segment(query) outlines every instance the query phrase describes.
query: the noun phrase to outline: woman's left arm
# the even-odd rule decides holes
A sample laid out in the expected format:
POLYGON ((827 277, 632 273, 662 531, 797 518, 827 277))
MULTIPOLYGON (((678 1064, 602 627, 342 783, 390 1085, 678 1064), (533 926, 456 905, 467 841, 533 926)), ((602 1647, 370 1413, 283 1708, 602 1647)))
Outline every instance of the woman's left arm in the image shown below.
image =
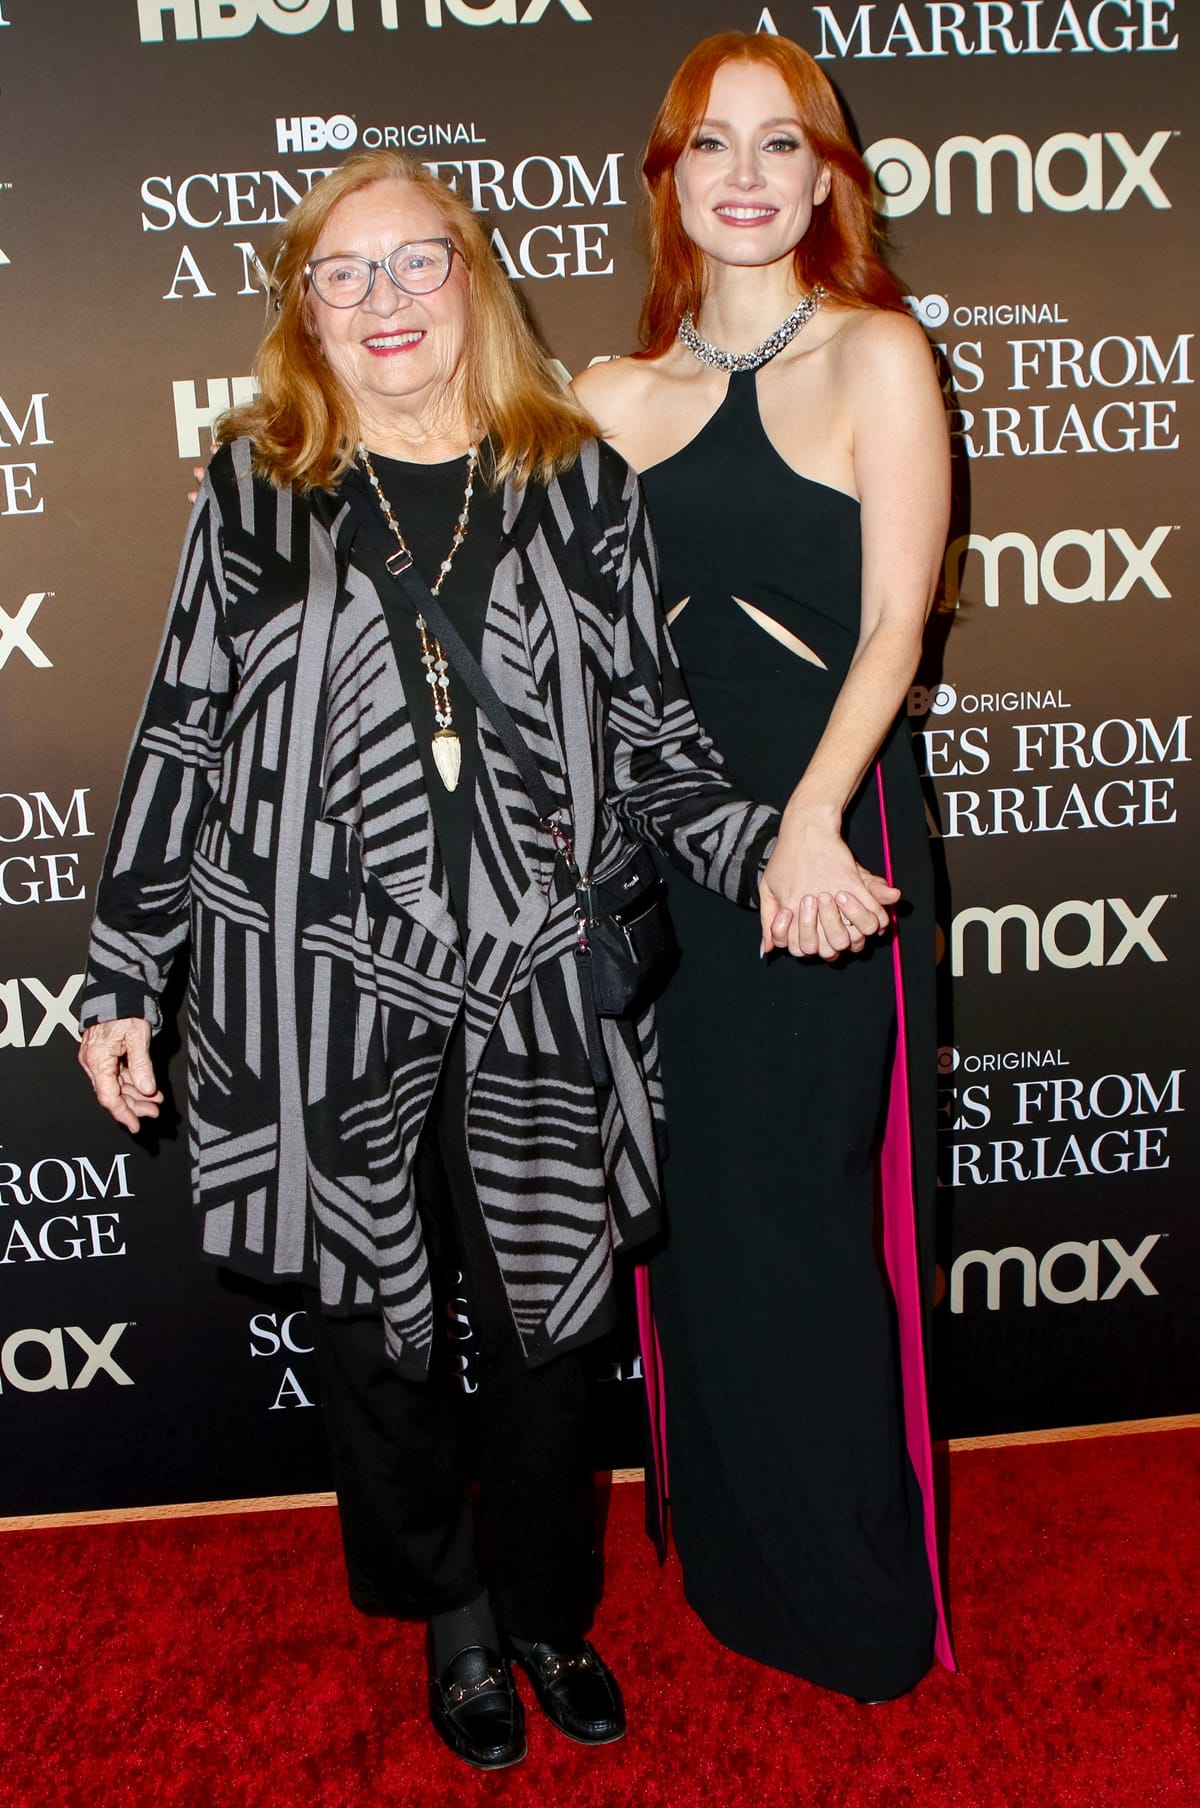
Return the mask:
POLYGON ((861 504, 862 606, 858 645, 821 740, 785 807, 779 839, 763 877, 763 919, 775 904, 781 913, 771 939, 794 954, 830 957, 863 944, 863 935, 887 927, 887 890, 871 884, 841 836, 842 818, 901 708, 919 661, 924 627, 939 577, 948 524, 950 491, 949 444, 944 405, 928 344, 915 322, 899 314, 875 313, 854 322, 845 346, 846 386, 851 414, 854 474, 861 504))

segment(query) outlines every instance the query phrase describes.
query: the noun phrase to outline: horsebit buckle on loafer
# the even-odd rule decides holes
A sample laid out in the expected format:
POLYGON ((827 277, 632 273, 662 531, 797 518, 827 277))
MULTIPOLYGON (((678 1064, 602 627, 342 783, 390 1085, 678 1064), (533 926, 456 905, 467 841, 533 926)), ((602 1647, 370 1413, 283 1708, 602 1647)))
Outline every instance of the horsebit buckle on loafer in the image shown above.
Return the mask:
POLYGON ((468 1684, 456 1682, 444 1691, 447 1702, 456 1707, 472 1697, 488 1690, 503 1687, 506 1682, 506 1676, 502 1667, 496 1667, 488 1670, 483 1676, 468 1684))
POLYGON ((573 1670, 592 1670, 598 1668, 598 1661, 590 1648, 586 1647, 581 1652, 569 1656, 553 1653, 537 1663, 538 1672, 548 1681, 556 1680, 563 1672, 573 1670))

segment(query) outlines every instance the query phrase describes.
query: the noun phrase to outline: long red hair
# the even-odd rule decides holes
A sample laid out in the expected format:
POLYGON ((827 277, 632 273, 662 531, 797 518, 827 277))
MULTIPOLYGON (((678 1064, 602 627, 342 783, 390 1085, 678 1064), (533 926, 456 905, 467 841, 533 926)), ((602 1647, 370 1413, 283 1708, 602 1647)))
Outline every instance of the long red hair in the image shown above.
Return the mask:
POLYGON ((881 260, 869 172, 852 142, 835 91, 811 56, 791 40, 772 35, 725 32, 708 37, 692 50, 676 72, 652 127, 642 169, 650 207, 651 277, 640 321, 641 358, 660 358, 672 344, 685 311, 698 312, 704 293, 704 257, 683 230, 673 171, 705 113, 715 73, 727 61, 769 65, 784 79, 812 152, 831 169, 831 190, 793 254, 797 280, 806 291, 819 282, 831 296, 850 306, 906 311, 898 283, 881 260))

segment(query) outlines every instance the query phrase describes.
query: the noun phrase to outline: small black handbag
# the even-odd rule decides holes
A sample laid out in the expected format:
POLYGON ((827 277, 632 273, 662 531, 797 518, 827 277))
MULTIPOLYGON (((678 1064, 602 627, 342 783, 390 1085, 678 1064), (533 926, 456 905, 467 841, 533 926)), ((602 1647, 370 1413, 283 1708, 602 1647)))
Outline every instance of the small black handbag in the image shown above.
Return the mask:
POLYGON ((662 881, 650 850, 639 843, 616 870, 600 881, 587 882, 575 874, 579 939, 589 952, 590 983, 594 1007, 599 1015, 620 1016, 628 1014, 656 980, 667 977, 678 954, 662 881))
POLYGON ((596 1018, 628 1016, 646 993, 668 976, 678 955, 663 884, 649 848, 637 843, 617 869, 599 880, 579 873, 560 810, 511 715, 443 609, 412 564, 393 552, 386 561, 414 613, 422 615, 449 661, 491 723, 518 770, 544 826, 550 831, 576 891, 576 950, 585 1004, 585 1025, 592 1076, 598 1086, 611 1086, 611 1076, 596 1018))

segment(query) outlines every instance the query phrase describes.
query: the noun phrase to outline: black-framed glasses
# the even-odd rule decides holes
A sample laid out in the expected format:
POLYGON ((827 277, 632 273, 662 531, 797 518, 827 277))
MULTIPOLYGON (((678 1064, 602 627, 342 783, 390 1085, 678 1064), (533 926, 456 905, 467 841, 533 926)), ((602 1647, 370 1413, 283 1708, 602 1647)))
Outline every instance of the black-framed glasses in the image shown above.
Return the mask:
POLYGON ((363 302, 372 291, 377 272, 383 270, 402 293, 417 295, 431 294, 441 288, 448 279, 456 247, 450 238, 435 238, 410 242, 396 247, 380 260, 354 255, 323 257, 305 264, 304 275, 316 295, 329 306, 351 307, 363 302))

